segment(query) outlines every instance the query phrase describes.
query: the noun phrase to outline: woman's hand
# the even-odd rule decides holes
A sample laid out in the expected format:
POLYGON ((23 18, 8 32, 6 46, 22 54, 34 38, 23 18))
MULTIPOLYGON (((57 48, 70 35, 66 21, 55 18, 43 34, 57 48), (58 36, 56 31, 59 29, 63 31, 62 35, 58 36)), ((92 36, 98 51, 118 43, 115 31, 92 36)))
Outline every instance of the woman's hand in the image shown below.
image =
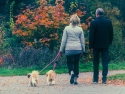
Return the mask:
POLYGON ((59 51, 61 52, 59 52, 61 57, 63 56, 63 52, 59 51))

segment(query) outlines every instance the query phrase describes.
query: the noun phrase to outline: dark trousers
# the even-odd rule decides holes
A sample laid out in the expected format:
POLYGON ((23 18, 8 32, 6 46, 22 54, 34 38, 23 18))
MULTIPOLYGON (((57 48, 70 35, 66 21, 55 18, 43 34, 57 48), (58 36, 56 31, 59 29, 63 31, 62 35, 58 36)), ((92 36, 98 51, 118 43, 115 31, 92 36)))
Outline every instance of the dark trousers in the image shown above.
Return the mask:
POLYGON ((109 57, 109 53, 108 48, 96 48, 94 49, 93 50, 93 70, 94 72, 93 77, 93 81, 98 82, 99 74, 99 56, 101 53, 102 65, 103 68, 102 73, 102 80, 105 81, 106 81, 108 72, 108 67, 109 57))
POLYGON ((70 75, 71 71, 75 72, 74 73, 74 76, 78 77, 79 73, 79 64, 80 54, 74 54, 76 55, 71 55, 67 56, 67 64, 69 72, 70 75))

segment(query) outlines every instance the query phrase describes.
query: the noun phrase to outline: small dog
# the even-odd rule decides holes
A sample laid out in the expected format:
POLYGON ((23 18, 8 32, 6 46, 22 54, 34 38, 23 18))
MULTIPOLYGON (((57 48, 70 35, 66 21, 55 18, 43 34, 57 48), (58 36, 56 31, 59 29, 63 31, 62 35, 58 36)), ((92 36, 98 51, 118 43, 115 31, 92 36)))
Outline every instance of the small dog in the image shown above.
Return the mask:
POLYGON ((28 73, 27 76, 29 79, 29 86, 35 86, 33 87, 38 86, 39 73, 39 72, 34 70, 34 71, 31 72, 33 73, 28 73))
POLYGON ((51 70, 49 70, 46 74, 47 80, 47 84, 50 85, 54 85, 55 83, 56 74, 55 71, 51 70))

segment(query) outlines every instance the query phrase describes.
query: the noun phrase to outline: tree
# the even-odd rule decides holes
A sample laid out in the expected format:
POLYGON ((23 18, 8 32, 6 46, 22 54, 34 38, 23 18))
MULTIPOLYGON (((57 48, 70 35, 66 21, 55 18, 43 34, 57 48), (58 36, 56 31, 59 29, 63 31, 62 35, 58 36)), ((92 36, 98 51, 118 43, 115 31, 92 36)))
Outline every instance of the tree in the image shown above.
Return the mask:
MULTIPOLYGON (((59 2, 61 1, 56 2, 56 4, 57 5, 53 6, 49 4, 48 4, 46 0, 41 0, 37 6, 38 7, 27 7, 27 9, 23 11, 20 15, 16 16, 17 20, 16 19, 15 27, 13 27, 13 35, 17 38, 21 38, 21 39, 20 43, 32 46, 39 47, 43 47, 47 46, 51 48, 51 49, 59 43, 59 38, 61 33, 65 26, 69 24, 69 19, 70 15, 69 14, 65 12, 65 9, 63 5, 64 3, 63 1, 59 2), (40 45, 37 45, 38 44, 40 45)), ((85 15, 83 11, 82 13, 79 9, 74 12, 71 13, 76 13, 81 17, 85 15)), ((87 25, 84 23, 83 23, 80 25, 84 28, 82 29, 87 29, 88 25, 87 25)))

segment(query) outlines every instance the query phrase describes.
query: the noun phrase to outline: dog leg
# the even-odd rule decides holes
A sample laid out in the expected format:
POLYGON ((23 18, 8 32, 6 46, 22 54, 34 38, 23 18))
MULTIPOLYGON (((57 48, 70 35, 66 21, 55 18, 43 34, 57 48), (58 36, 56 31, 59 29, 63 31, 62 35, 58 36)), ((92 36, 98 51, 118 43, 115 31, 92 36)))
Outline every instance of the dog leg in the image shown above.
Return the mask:
POLYGON ((29 86, 33 86, 31 77, 29 80, 29 86))
POLYGON ((52 81, 52 85, 56 84, 55 83, 55 77, 52 81))
POLYGON ((35 82, 34 85, 35 88, 37 86, 35 82))
POLYGON ((38 80, 36 80, 36 85, 38 88, 38 80))
POLYGON ((36 80, 34 79, 32 79, 32 86, 36 86, 36 80))
POLYGON ((52 80, 49 81, 50 85, 52 84, 52 80))
POLYGON ((52 81, 52 85, 56 84, 55 83, 55 81, 52 81))
POLYGON ((49 79, 47 77, 47 84, 50 85, 49 79))
POLYGON ((33 84, 34 83, 30 82, 30 86, 33 86, 33 84))

